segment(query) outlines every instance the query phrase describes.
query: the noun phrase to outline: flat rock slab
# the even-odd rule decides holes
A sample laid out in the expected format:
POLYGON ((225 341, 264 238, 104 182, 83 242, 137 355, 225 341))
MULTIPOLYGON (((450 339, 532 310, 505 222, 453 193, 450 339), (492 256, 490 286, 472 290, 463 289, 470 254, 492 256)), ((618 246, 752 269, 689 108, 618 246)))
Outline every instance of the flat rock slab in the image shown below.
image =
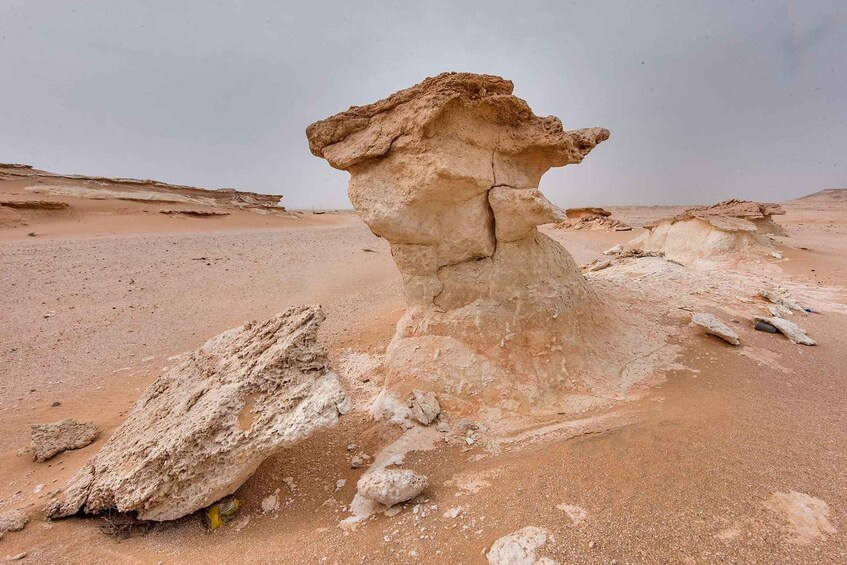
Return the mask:
POLYGON ((764 322, 773 326, 787 337, 791 341, 796 344, 811 346, 817 345, 816 341, 809 337, 804 329, 795 323, 785 319, 777 317, 756 317, 756 320, 764 322))
POLYGON ((47 506, 47 514, 53 518, 69 516, 81 511, 92 515, 113 509, 123 512, 136 512, 139 520, 173 520, 207 506, 237 490, 270 455, 307 437, 317 430, 336 423, 340 414, 347 412, 351 406, 334 373, 329 370, 326 352, 317 342, 317 332, 326 315, 318 306, 297 306, 261 323, 252 322, 218 335, 158 379, 143 394, 128 417, 94 458, 67 483, 64 502, 54 498, 47 506))
POLYGON ((739 345, 740 342, 737 333, 729 326, 712 314, 704 313, 696 313, 692 315, 692 322, 697 325, 704 328, 707 334, 716 336, 733 345, 739 345))
POLYGON ((58 422, 32 425, 31 430, 32 446, 36 462, 44 462, 59 453, 70 450, 80 449, 89 445, 97 438, 98 428, 94 422, 80 422, 69 418, 58 422))

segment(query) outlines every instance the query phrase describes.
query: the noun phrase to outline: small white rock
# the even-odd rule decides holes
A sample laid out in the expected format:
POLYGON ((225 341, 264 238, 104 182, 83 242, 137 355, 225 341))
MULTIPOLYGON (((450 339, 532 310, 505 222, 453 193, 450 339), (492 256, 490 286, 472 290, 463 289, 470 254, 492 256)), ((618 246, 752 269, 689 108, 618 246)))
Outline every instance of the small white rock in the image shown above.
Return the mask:
POLYGON ((402 470, 392 469, 378 469, 364 475, 359 480, 357 484, 358 491, 361 496, 389 507, 414 498, 424 490, 428 484, 428 477, 407 469, 402 470))
POLYGON ((615 255, 620 254, 623 250, 623 246, 620 244, 618 244, 603 252, 604 255, 615 255))
POLYGON ((706 313, 696 313, 692 315, 692 322, 697 325, 703 327, 707 333, 716 336, 733 345, 739 345, 740 341, 736 332, 726 324, 713 315, 706 313))

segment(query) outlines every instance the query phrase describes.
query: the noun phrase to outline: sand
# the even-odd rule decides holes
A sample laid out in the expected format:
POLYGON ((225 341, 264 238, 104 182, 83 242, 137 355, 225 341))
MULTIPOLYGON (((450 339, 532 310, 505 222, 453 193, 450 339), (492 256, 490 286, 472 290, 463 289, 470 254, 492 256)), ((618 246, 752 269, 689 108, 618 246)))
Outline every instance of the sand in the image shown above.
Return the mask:
MULTIPOLYGON (((553 535, 541 554, 563 563, 752 562, 843 563, 847 558, 847 465, 846 386, 847 316, 838 309, 847 302, 847 207, 836 203, 786 205, 787 215, 778 219, 791 234, 776 240, 786 259, 762 266, 768 275, 831 307, 822 314, 796 318, 821 345, 807 349, 770 334, 744 331, 740 350, 687 327, 688 312, 662 318, 675 335, 677 369, 662 372, 654 385, 627 401, 549 422, 544 429, 515 432, 513 441, 452 442, 436 449, 406 453, 404 466, 429 475, 431 488, 393 518, 379 514, 352 529, 340 527, 363 469, 350 469, 348 444, 373 456, 402 435, 398 427, 372 421, 362 412, 267 461, 236 494, 243 502, 240 519, 210 534, 196 515, 118 540, 101 532, 102 517, 45 522, 40 509, 52 493, 99 448, 142 391, 177 354, 192 349, 227 328, 268 317, 292 304, 321 302, 329 314, 322 332, 335 367, 342 367, 357 399, 379 390, 379 360, 403 311, 402 289, 387 246, 351 214, 266 215, 244 210, 212 218, 174 217, 158 213, 158 204, 38 195, 70 203, 70 213, 20 211, 28 225, 0 229, 0 312, 0 511, 25 507, 34 517, 23 532, 6 534, 0 542, 0 557, 27 552, 24 563, 182 563, 208 561, 232 563, 482 563, 494 540, 530 525, 544 528, 553 535), (95 444, 36 465, 27 452, 29 424, 64 419, 94 420, 104 432, 95 444), (777 493, 802 493, 828 504, 828 527, 813 535, 795 531, 797 520, 771 503, 777 493), (261 514, 261 500, 279 488, 281 504, 278 513, 261 514)), ((546 232, 565 244, 580 264, 602 257, 602 251, 639 235, 638 226, 631 232, 546 232)), ((676 213, 673 208, 610 208, 615 217, 633 226, 676 213)), ((0 196, 11 199, 22 187, 0 182, 0 196)))

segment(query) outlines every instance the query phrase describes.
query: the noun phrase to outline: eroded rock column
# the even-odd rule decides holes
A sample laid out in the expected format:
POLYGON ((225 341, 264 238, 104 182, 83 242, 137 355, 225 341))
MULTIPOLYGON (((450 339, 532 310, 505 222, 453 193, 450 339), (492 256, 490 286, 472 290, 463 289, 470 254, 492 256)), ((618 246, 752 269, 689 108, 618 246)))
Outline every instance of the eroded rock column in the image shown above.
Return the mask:
POLYGON ((409 308, 388 351, 389 390, 419 386, 510 408, 538 400, 570 371, 565 358, 579 341, 578 309, 594 296, 570 255, 561 245, 537 231, 536 226, 565 219, 537 188, 541 177, 549 168, 579 162, 610 133, 601 127, 566 132, 558 118, 535 116, 525 101, 512 95, 512 83, 496 76, 446 72, 368 106, 356 107, 309 126, 307 133, 312 153, 326 159, 333 167, 350 172, 349 195, 354 207, 375 234, 389 240, 393 257, 403 277, 409 308))

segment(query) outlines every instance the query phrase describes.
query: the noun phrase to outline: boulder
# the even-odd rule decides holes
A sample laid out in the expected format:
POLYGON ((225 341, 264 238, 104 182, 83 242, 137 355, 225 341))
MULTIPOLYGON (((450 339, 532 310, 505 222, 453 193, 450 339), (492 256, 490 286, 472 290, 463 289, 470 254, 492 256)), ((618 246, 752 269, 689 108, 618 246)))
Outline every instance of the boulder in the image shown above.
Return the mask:
POLYGON ((701 312, 692 314, 692 322, 697 325, 705 329, 706 333, 720 338, 733 345, 739 345, 740 342, 737 333, 729 326, 715 316, 711 314, 701 312))
POLYGON ((407 469, 400 470, 396 469, 377 469, 362 476, 357 483, 358 493, 363 497, 389 507, 414 498, 420 494, 428 485, 428 477, 407 469))
POLYGON ((315 431, 334 424, 351 406, 334 373, 329 369, 326 350, 317 343, 317 331, 326 316, 319 306, 297 306, 261 323, 252 322, 220 334, 189 355, 150 386, 136 403, 126 421, 116 430, 97 455, 69 480, 63 501, 55 499, 46 507, 49 517, 58 518, 82 512, 94 514, 114 509, 121 512, 136 512, 140 520, 175 520, 235 492, 267 457, 310 436, 315 431))
POLYGON ((574 349, 583 342, 577 337, 581 306, 587 310, 594 295, 569 253, 561 245, 538 231, 537 226, 564 218, 563 214, 538 191, 540 177, 551 167, 580 163, 597 144, 609 138, 609 131, 599 127, 566 131, 557 117, 536 117, 526 102, 512 94, 512 82, 496 76, 465 73, 444 73, 369 105, 355 107, 309 126, 306 131, 311 152, 336 168, 350 172, 348 193, 353 206, 374 234, 388 240, 394 260, 402 276, 409 308, 399 323, 386 357, 386 388, 402 399, 415 389, 486 399, 487 403, 511 407, 537 399, 554 386, 561 386, 561 375, 573 368, 574 349))
POLYGON ((35 424, 31 426, 31 433, 32 447, 36 462, 43 462, 57 454, 65 451, 83 448, 92 443, 98 435, 98 426, 93 422, 80 422, 69 418, 55 423, 35 424))

